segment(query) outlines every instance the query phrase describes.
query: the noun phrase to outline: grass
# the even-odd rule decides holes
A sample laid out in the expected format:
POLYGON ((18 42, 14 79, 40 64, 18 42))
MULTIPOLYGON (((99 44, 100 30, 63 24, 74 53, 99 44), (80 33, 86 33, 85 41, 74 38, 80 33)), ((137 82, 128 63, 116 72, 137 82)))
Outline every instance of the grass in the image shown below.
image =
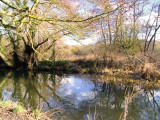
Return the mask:
POLYGON ((14 109, 13 113, 17 113, 20 114, 26 112, 25 108, 21 105, 17 104, 14 108, 14 109))
POLYGON ((37 109, 33 109, 35 110, 32 110, 32 115, 36 117, 36 118, 40 118, 41 114, 41 111, 37 109))
POLYGON ((39 61, 38 66, 45 67, 51 67, 62 66, 70 63, 69 62, 68 60, 60 60, 58 61, 39 61))
POLYGON ((2 101, 1 99, 0 104, 0 115, 1 113, 0 119, 6 120, 11 119, 26 120, 36 120, 38 119, 45 120, 43 119, 48 120, 50 119, 46 116, 48 115, 46 115, 39 110, 38 109, 30 111, 25 108, 24 106, 17 102, 7 101, 2 101))
POLYGON ((61 60, 52 62, 46 61, 40 61, 38 65, 38 69, 54 71, 59 72, 68 73, 72 73, 91 74, 104 74, 116 76, 126 76, 124 77, 130 76, 131 78, 138 79, 142 79, 151 81, 156 80, 160 80, 160 72, 155 63, 147 62, 147 59, 141 59, 144 57, 132 56, 127 57, 120 55, 114 55, 106 61, 105 61, 101 59, 88 59, 90 60, 82 59, 72 61, 66 60, 61 60))

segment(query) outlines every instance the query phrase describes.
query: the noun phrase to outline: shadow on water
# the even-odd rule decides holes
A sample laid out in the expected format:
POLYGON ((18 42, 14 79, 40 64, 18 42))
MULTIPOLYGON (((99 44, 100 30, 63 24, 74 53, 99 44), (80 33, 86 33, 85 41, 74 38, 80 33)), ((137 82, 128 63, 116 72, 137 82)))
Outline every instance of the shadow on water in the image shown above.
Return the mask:
MULTIPOLYGON (((57 75, 53 73, 44 72, 40 73, 18 71, 14 72, 0 71, 0 97, 5 100, 9 100, 10 99, 14 101, 19 101, 23 103, 26 107, 33 108, 42 107, 43 112, 51 109, 58 108, 62 109, 62 112, 55 114, 51 112, 51 116, 55 119, 61 119, 61 118, 73 120, 93 119, 118 120, 124 110, 125 106, 125 100, 126 94, 133 92, 134 85, 130 84, 129 86, 125 84, 116 84, 112 82, 104 83, 97 82, 97 78, 93 76, 85 75, 57 75)), ((140 120, 160 120, 160 89, 143 89, 143 92, 139 93, 133 100, 129 105, 128 112, 127 120, 133 120, 131 119, 140 120)))

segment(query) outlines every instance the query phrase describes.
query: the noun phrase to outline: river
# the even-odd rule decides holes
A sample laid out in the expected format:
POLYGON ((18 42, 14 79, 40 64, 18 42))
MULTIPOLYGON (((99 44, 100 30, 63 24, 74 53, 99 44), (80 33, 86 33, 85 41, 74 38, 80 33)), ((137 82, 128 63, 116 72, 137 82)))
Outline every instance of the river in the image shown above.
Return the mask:
POLYGON ((15 71, 17 72, 9 71, 0 71, 0 96, 3 100, 7 100, 18 101, 22 103, 29 108, 39 108, 43 111, 49 111, 49 114, 52 119, 61 120, 119 120, 120 116, 123 117, 125 110, 125 106, 129 105, 126 110, 127 112, 127 120, 160 120, 160 89, 156 88, 145 88, 141 86, 136 87, 132 84, 128 84, 122 83, 118 84, 112 81, 112 77, 108 83, 100 82, 101 77, 92 75, 68 74, 57 74, 50 72, 41 72, 37 73, 21 71, 15 71), (129 100, 128 94, 131 97, 133 94, 133 98, 128 105, 126 100, 129 100))

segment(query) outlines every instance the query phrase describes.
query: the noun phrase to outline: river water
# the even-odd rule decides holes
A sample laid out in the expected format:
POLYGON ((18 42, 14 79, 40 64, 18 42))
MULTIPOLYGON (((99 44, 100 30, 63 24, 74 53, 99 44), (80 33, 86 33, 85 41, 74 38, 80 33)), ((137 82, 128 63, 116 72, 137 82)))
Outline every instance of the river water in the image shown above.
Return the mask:
POLYGON ((127 120, 160 120, 160 89, 156 88, 152 88, 148 89, 148 88, 139 87, 135 88, 135 86, 131 84, 126 84, 113 82, 111 77, 110 82, 105 83, 97 81, 103 78, 91 75, 69 74, 57 74, 46 72, 35 73, 18 71, 16 72, 8 72, 0 71, 0 97, 4 100, 9 100, 22 102, 26 107, 31 108, 41 108, 44 112, 49 111, 51 119, 64 120, 119 120, 121 115, 122 119, 124 114, 123 114, 125 110, 125 106, 129 105, 126 110, 127 112, 127 120), (131 102, 127 105, 127 95, 134 96, 131 102))

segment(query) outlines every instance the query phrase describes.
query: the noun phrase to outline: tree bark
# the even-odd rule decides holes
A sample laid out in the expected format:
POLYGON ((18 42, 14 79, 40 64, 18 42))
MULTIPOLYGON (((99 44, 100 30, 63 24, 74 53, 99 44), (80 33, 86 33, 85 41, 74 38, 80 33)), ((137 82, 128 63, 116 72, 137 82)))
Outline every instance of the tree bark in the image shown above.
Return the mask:
POLYGON ((6 65, 3 67, 13 67, 13 62, 8 59, 6 55, 2 54, 0 50, 0 58, 2 63, 0 63, 1 64, 6 65))
POLYGON ((30 69, 34 69, 32 68, 36 65, 35 56, 35 52, 32 47, 33 46, 27 45, 26 45, 24 53, 24 68, 30 69))

